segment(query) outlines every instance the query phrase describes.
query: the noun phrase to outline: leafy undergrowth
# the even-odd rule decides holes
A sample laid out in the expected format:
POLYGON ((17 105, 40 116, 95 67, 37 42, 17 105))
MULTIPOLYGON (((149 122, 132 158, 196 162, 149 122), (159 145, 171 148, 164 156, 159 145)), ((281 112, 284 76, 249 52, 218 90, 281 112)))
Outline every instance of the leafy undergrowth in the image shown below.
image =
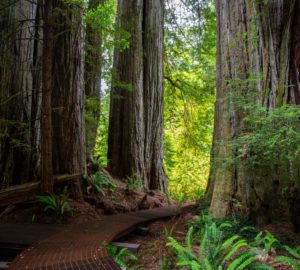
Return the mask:
POLYGON ((207 215, 202 215, 195 220, 191 225, 186 235, 184 244, 180 243, 172 237, 168 238, 167 246, 171 247, 175 251, 176 257, 176 265, 184 267, 187 269, 197 270, 224 269, 232 270, 253 269, 300 269, 300 257, 299 248, 294 248, 281 244, 279 240, 268 231, 260 232, 252 236, 255 232, 255 228, 250 226, 238 227, 236 223, 228 221, 221 222, 215 221, 207 215), (198 231, 193 227, 198 227, 198 231))
POLYGON ((79 201, 72 199, 71 192, 66 186, 57 187, 56 192, 37 196, 33 201, 27 203, 14 206, 10 206, 0 212, 1 222, 43 223, 67 223, 78 224, 101 219, 102 215, 107 215, 166 206, 172 203, 165 195, 157 191, 146 191, 141 185, 137 179, 118 179, 114 178, 103 168, 98 168, 90 171, 90 174, 83 180, 83 200, 79 201))
MULTIPOLYGON (((159 221, 154 223, 149 226, 150 232, 148 236, 140 236, 132 234, 121 241, 137 243, 141 244, 141 248, 137 254, 137 260, 128 265, 128 269, 169 270, 177 269, 206 270, 222 270, 228 269, 232 270, 245 269, 279 269, 283 270, 292 269, 300 269, 300 260, 299 235, 294 235, 293 241, 289 240, 289 246, 283 241, 277 240, 277 235, 278 231, 273 228, 274 235, 267 230, 270 226, 266 227, 264 231, 259 232, 244 219, 233 217, 223 220, 214 220, 206 214, 197 215, 197 209, 191 208, 184 211, 182 215, 167 221, 159 221)), ((280 240, 283 235, 279 232, 280 240)))

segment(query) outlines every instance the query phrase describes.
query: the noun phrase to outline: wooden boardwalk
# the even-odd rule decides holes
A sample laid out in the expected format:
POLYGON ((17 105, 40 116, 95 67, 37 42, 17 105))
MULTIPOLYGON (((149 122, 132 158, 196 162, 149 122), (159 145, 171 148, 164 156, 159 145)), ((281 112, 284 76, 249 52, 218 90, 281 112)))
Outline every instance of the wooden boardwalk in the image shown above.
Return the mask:
POLYGON ((121 268, 108 256, 107 251, 100 246, 104 241, 111 242, 139 225, 162 218, 174 216, 179 213, 179 208, 176 206, 165 207, 103 217, 103 220, 76 225, 61 225, 57 226, 43 225, 18 225, 0 224, 0 243, 5 243, 26 244, 31 246, 17 256, 10 266, 9 270, 94 270, 112 270, 121 268))

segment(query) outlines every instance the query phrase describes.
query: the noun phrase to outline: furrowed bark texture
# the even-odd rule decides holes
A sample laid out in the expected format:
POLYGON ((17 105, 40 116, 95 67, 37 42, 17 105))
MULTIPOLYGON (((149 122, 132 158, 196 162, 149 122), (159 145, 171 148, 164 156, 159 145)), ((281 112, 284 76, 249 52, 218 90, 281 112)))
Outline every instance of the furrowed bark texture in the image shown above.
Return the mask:
MULTIPOLYGON (((5 0, 0 3, 1 42, 0 47, 0 105, 0 188, 36 180, 36 178, 42 177, 42 191, 51 191, 53 187, 53 179, 52 174, 70 174, 77 173, 84 174, 85 162, 83 105, 84 98, 82 48, 82 8, 77 5, 63 4, 62 0, 37 1, 19 0, 5 0), (46 18, 44 25, 42 21, 44 14, 46 18), (41 106, 43 110, 41 117, 41 106), (43 148, 41 150, 41 139, 43 148), (41 133, 41 123, 43 128, 41 133), (41 152, 43 157, 41 161, 41 152)), ((75 195, 80 195, 79 182, 74 190, 75 195)))
POLYGON ((38 153, 40 146, 40 128, 41 80, 41 58, 40 25, 40 5, 38 1, 30 1, 21 0, 17 1, 3 0, 0 4, 0 33, 1 37, 0 50, 0 189, 12 185, 23 183, 30 178, 34 179, 38 173, 38 169, 40 161, 38 153))
POLYGON ((279 217, 287 220, 291 220, 291 214, 288 210, 289 203, 282 194, 282 190, 287 187, 288 183, 282 179, 274 181, 274 178, 266 176, 263 181, 259 181, 244 171, 243 165, 227 165, 225 160, 229 158, 234 159, 236 154, 228 144, 239 136, 243 124, 244 112, 236 107, 232 101, 232 95, 245 95, 253 89, 258 89, 254 100, 270 109, 288 103, 299 104, 299 34, 299 3, 293 0, 289 1, 280 0, 256 3, 250 0, 217 0, 217 42, 218 46, 217 57, 217 100, 215 110, 215 125, 212 155, 212 164, 207 193, 207 199, 211 201, 210 211, 216 217, 220 218, 235 211, 241 211, 245 214, 249 214, 259 223, 269 223, 279 217))
MULTIPOLYGON (((54 28, 53 32, 54 36, 53 70, 52 109, 53 139, 52 143, 53 159, 53 170, 54 174, 68 174, 79 173, 83 175, 85 171, 85 129, 83 112, 84 106, 84 90, 83 79, 84 73, 83 56, 82 8, 78 5, 65 4, 60 0, 53 0, 53 14, 54 28)), ((75 196, 81 196, 80 186, 78 181, 73 191, 75 196)))
POLYGON ((145 166, 148 185, 150 189, 158 189, 166 192, 166 178, 164 170, 163 155, 163 96, 164 92, 163 85, 163 76, 164 72, 163 61, 163 15, 164 5, 162 0, 149 0, 144 2, 144 34, 143 38, 144 50, 144 110, 145 132, 145 166))
POLYGON ((42 101, 41 124, 41 179, 42 177, 41 186, 41 192, 53 192, 54 182, 53 176, 52 133, 52 97, 53 81, 52 77, 53 63, 53 38, 54 40, 53 31, 53 24, 52 9, 53 11, 52 1, 45 1, 43 7, 44 14, 43 27, 43 53, 42 76, 42 101))
POLYGON ((143 64, 142 29, 143 4, 142 0, 132 1, 128 1, 120 0, 118 7, 118 24, 131 34, 129 48, 124 51, 115 51, 113 85, 111 96, 108 153, 109 167, 114 174, 123 177, 132 177, 144 181, 146 180, 145 171, 144 154, 144 150, 142 146, 144 142, 143 100, 143 64))
POLYGON ((163 1, 130 1, 120 0, 118 7, 118 24, 131 34, 130 44, 129 48, 123 51, 115 50, 113 87, 111 95, 108 158, 111 171, 121 177, 132 177, 142 181, 146 188, 155 189, 166 191, 166 183, 164 171, 162 146, 163 126, 163 8, 163 1))

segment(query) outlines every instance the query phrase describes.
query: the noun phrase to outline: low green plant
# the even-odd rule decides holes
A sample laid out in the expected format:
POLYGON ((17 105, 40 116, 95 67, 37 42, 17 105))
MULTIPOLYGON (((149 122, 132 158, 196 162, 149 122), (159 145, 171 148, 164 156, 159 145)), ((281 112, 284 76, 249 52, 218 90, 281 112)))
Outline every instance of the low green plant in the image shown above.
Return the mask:
POLYGON ((173 269, 172 266, 173 268, 172 262, 169 256, 165 256, 160 259, 159 267, 160 265, 160 270, 169 270, 173 269))
POLYGON ((111 192, 114 192, 117 186, 114 182, 109 179, 103 172, 100 171, 94 174, 89 177, 89 182, 94 189, 96 193, 101 193, 99 194, 105 195, 105 189, 107 189, 111 192))
POLYGON ((287 256, 277 256, 275 260, 275 262, 279 262, 287 264, 293 267, 293 269, 300 269, 300 264, 299 259, 300 261, 300 255, 299 250, 300 252, 300 247, 298 247, 294 249, 288 246, 283 246, 283 247, 287 253, 291 257, 287 256))
POLYGON ((110 257, 112 257, 115 261, 118 264, 126 269, 128 268, 128 264, 132 262, 137 260, 137 257, 131 252, 126 248, 119 249, 119 248, 109 243, 105 242, 104 241, 103 246, 107 251, 110 257))
POLYGON ((230 224, 230 226, 223 227, 222 230, 225 239, 235 234, 237 234, 244 238, 249 239, 254 239, 254 238, 256 234, 255 227, 251 225, 251 224, 248 219, 244 218, 245 217, 237 216, 233 215, 222 220, 216 220, 211 217, 208 213, 208 209, 203 209, 202 214, 192 221, 190 224, 194 229, 194 233, 197 234, 202 235, 205 229, 207 224, 211 224, 215 222, 217 225, 226 224, 230 224))
POLYGON ((127 179, 126 191, 134 190, 138 190, 143 188, 143 184, 141 180, 133 177, 127 177, 126 181, 127 179))
POLYGON ((53 211, 54 212, 59 216, 63 216, 66 212, 71 212, 72 210, 67 200, 68 200, 68 191, 67 186, 66 186, 61 194, 57 195, 52 193, 45 195, 36 196, 36 200, 44 205, 44 210, 45 212, 49 210, 53 211))
POLYGON ((269 253, 272 249, 275 250, 280 244, 279 240, 273 235, 270 232, 266 231, 264 232, 259 232, 255 238, 255 239, 251 244, 252 246, 263 247, 266 252, 269 253))
POLYGON ((167 245, 173 248, 176 251, 177 265, 186 267, 192 270, 219 270, 226 269, 231 270, 254 269, 275 269, 271 266, 259 261, 259 255, 267 255, 272 249, 276 254, 276 249, 283 248, 287 256, 282 255, 275 258, 274 262, 279 262, 290 265, 295 269, 300 269, 300 247, 295 249, 286 246, 282 246, 277 238, 269 232, 259 232, 250 243, 238 234, 248 232, 253 233, 254 228, 247 225, 241 228, 237 228, 237 223, 232 222, 232 218, 224 222, 216 221, 207 214, 203 214, 197 219, 193 221, 191 226, 187 233, 184 246, 182 245, 173 238, 169 236, 167 245), (195 231, 194 225, 198 226, 195 231), (200 251, 195 252, 196 248, 200 251))
POLYGON ((231 236, 230 238, 224 239, 223 229, 232 226, 230 223, 223 223, 219 226, 215 221, 210 224, 206 224, 203 234, 200 238, 198 243, 199 245, 199 251, 197 256, 193 250, 194 241, 193 240, 193 232, 194 228, 190 227, 185 240, 185 246, 180 245, 176 240, 169 236, 169 241, 166 245, 173 247, 176 251, 178 260, 176 265, 188 267, 188 269, 196 270, 225 269, 231 270, 240 269, 244 269, 257 261, 257 255, 262 254, 263 251, 256 249, 251 249, 248 244, 247 241, 236 235, 231 236))

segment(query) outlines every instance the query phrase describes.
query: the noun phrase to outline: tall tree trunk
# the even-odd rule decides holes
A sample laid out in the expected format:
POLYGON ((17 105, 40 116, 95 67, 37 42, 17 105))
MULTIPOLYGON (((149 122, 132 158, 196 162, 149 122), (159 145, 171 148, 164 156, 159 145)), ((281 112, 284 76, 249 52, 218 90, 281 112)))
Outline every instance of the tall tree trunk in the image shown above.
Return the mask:
POLYGON ((143 104, 143 63, 142 30, 143 0, 132 1, 119 0, 118 9, 118 25, 130 33, 130 44, 128 49, 121 51, 116 50, 114 58, 114 67, 113 86, 111 96, 109 130, 108 147, 108 155, 109 167, 114 174, 121 177, 133 177, 146 183, 144 156, 144 149, 143 145, 144 141, 143 104))
POLYGON ((163 79, 164 72, 163 59, 163 35, 164 5, 162 0, 148 0, 144 2, 144 27, 143 31, 144 59, 144 110, 145 132, 145 148, 144 152, 145 158, 145 165, 147 182, 150 189, 158 189, 166 192, 166 178, 164 170, 163 155, 163 96, 164 92, 163 79))
MULTIPOLYGON (((83 54, 82 7, 76 4, 68 4, 61 0, 53 0, 54 31, 53 29, 54 41, 52 81, 52 113, 53 135, 52 147, 53 155, 53 170, 54 174, 78 173, 85 174, 85 131, 83 111, 84 109, 84 90, 83 79, 84 75, 83 54)), ((76 197, 81 197, 81 191, 79 178, 75 185, 73 192, 76 197)))
POLYGON ((163 166, 162 140, 163 132, 163 1, 132 1, 119 0, 118 11, 118 25, 131 34, 129 49, 122 51, 115 50, 113 86, 111 96, 108 153, 109 167, 113 173, 121 177, 132 177, 141 180, 146 188, 166 190, 165 177, 163 166))
POLYGON ((44 6, 43 11, 44 11, 43 36, 43 57, 42 82, 43 80, 42 89, 42 102, 41 125, 41 175, 42 179, 41 186, 41 192, 53 192, 54 183, 53 172, 52 147, 52 101, 51 103, 53 85, 52 74, 53 66, 52 68, 53 50, 53 12, 52 1, 49 0, 44 2, 44 6))
MULTIPOLYGON (((102 65, 102 43, 101 30, 95 29, 94 26, 88 23, 86 27, 86 41, 85 48, 86 46, 85 65, 85 81, 86 109, 85 115, 86 133, 86 154, 89 159, 93 154, 95 146, 97 133, 100 114, 101 83, 102 65)), ((93 9, 97 7, 106 0, 89 0, 89 9, 93 9)))
POLYGON ((299 39, 295 35, 300 26, 298 17, 299 11, 299 3, 293 0, 289 1, 280 0, 256 3, 250 0, 245 1, 239 0, 217 0, 217 25, 218 29, 217 44, 218 48, 217 57, 217 99, 215 111, 215 125, 212 155, 212 166, 207 193, 207 197, 211 202, 210 211, 216 217, 222 217, 242 207, 245 212, 253 216, 258 223, 273 222, 275 215, 288 220, 291 215, 288 210, 283 213, 278 211, 289 204, 282 194, 282 189, 286 188, 287 183, 282 180, 275 184, 270 174, 262 181, 256 181, 250 174, 246 173, 243 165, 230 164, 225 165, 228 159, 234 160, 237 154, 228 144, 240 135, 245 112, 236 106, 232 100, 233 95, 246 95, 254 89, 258 90, 253 101, 265 105, 269 110, 286 103, 293 103, 298 104, 299 90, 299 39))
POLYGON ((0 33, 1 37, 0 52, 0 189, 12 185, 23 183, 36 177, 39 170, 40 125, 41 79, 41 53, 40 30, 40 1, 29 1, 21 0, 17 1, 7 0, 3 0, 0 4, 0 33))

